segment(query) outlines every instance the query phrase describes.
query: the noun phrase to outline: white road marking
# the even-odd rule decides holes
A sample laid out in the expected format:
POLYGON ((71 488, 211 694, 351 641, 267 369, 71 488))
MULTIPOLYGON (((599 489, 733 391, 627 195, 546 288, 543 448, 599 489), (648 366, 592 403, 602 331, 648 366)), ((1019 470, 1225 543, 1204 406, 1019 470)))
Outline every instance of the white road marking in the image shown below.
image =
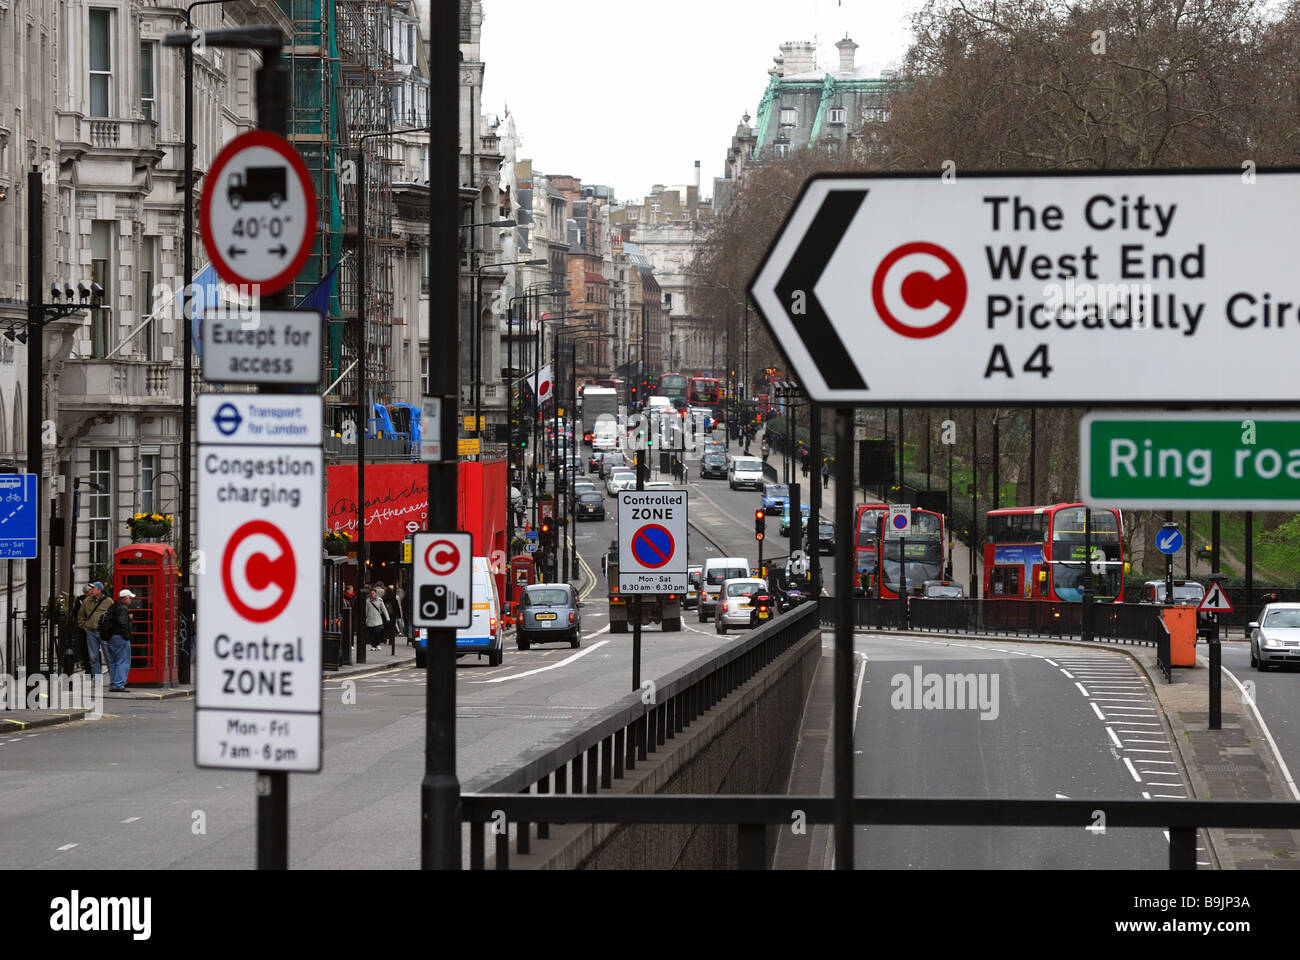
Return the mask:
POLYGON ((1122 760, 1135 781, 1140 783, 1142 780, 1132 763, 1126 756, 1122 760))
POLYGON ((1115 733, 1111 727, 1107 726, 1104 728, 1116 747, 1123 749, 1124 747, 1123 743, 1115 733))
POLYGON ((1064 675, 1069 678, 1073 680, 1074 678, 1072 674, 1067 670, 1063 668, 1059 668, 1064 675))
POLYGON ((1244 688, 1241 683, 1232 671, 1223 666, 1223 673, 1227 675, 1237 687, 1239 695, 1243 702, 1247 704, 1261 728, 1279 766, 1286 782, 1296 800, 1300 800, 1300 790, 1297 786, 1286 764, 1268 727, 1252 699, 1246 696, 1244 688))
POLYGON ((1147 799, 1151 799, 1152 798, 1150 793, 1143 791, 1142 794, 1143 798, 1147 799))
MULTIPOLYGON (((1149 739, 1133 739, 1129 742, 1138 743, 1163 743, 1167 741, 1157 739, 1153 740, 1149 739)), ((1126 731, 1129 732, 1134 732, 1132 731, 1126 731)))
POLYGON ((123 824, 127 824, 139 821, 142 818, 138 817, 130 817, 120 821, 123 824))
POLYGON ((1089 701, 1089 704, 1094 711, 1099 720, 1105 721, 1107 719, 1095 702, 1089 701))
POLYGON ((1075 685, 1082 694, 1086 697, 1090 697, 1089 693, 1083 686, 1083 685, 1076 681, 1075 685))
POLYGON ((1044 661, 1053 666, 1058 666, 1058 664, 1050 658, 1046 657, 1043 657, 1044 661))
POLYGON ((856 728, 856 724, 860 707, 860 700, 867 662, 867 656, 863 655, 862 663, 860 669, 854 699, 854 708, 852 729, 855 733, 856 728))
MULTIPOLYGON (((567 658, 556 663, 534 669, 517 674, 469 682, 476 683, 497 683, 509 680, 518 679, 557 669, 575 661, 593 652, 612 641, 603 640, 595 644, 580 650, 567 658)), ((608 625, 588 636, 595 636, 609 630, 608 625)))
POLYGON ((77 843, 68 843, 57 848, 58 851, 66 851, 76 847, 80 844, 77 843))
MULTIPOLYGON (((1170 750, 1165 749, 1158 750, 1156 749, 1124 748, 1136 753, 1156 753, 1169 754, 1170 750)), ((1176 765, 1175 761, 1162 761, 1152 758, 1144 758, 1139 762, 1154 764, 1161 764, 1176 765)))

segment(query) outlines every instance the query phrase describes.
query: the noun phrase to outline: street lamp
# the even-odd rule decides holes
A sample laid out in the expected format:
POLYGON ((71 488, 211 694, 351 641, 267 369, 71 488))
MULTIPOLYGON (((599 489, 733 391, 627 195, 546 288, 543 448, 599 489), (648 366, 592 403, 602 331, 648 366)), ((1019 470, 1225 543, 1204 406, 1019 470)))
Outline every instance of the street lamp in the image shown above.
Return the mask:
MULTIPOLYGON (((570 580, 570 529, 573 521, 571 500, 568 494, 570 485, 574 478, 570 473, 568 467, 569 448, 566 434, 562 424, 557 423, 557 429, 565 439, 561 446, 564 452, 562 462, 565 475, 563 491, 560 490, 559 470, 556 471, 556 493, 559 498, 559 516, 562 520, 562 571, 564 583, 570 580)), ((557 385, 560 379, 558 375, 561 339, 568 337, 570 351, 567 401, 566 408, 569 412, 570 429, 573 421, 573 407, 576 401, 576 355, 573 342, 582 339, 603 339, 604 331, 594 325, 587 327, 561 329, 556 335, 554 344, 557 385)), ((583 317, 589 319, 593 316, 588 314, 583 317)))
MULTIPOLYGON (((539 329, 536 353, 536 363, 534 369, 534 387, 533 394, 537 407, 537 412, 540 413, 540 400, 537 379, 540 375, 541 359, 543 355, 544 343, 544 327, 546 322, 556 320, 591 319, 593 314, 587 313, 578 314, 546 314, 539 318, 538 325, 539 329)), ((533 418, 534 466, 534 477, 539 467, 539 454, 537 442, 537 418, 536 413, 533 418)), ((534 498, 533 519, 535 527, 538 519, 539 499, 534 488, 534 498)))
MULTIPOLYGON (((475 321, 474 325, 475 337, 472 345, 474 374, 474 413, 475 435, 481 438, 482 434, 481 394, 482 380, 482 326, 481 315, 482 271, 491 267, 547 265, 548 261, 544 257, 500 263, 484 264, 475 269, 475 321)), ((512 225, 514 221, 503 221, 512 225)))

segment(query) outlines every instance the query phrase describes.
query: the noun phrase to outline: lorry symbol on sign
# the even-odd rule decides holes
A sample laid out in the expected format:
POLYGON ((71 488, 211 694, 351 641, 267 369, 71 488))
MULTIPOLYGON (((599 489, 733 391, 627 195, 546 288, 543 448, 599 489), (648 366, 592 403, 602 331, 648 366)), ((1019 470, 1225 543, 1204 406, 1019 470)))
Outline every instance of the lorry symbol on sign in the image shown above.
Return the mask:
POLYGON ((227 600, 239 615, 252 623, 266 623, 283 613, 292 598, 296 582, 296 563, 292 547, 284 533, 276 526, 266 520, 255 520, 244 524, 234 531, 224 551, 221 569, 223 585, 227 600), (268 554, 266 540, 278 551, 274 556, 268 554))
POLYGON ((230 174, 227 181, 227 198, 231 208, 238 209, 242 203, 266 202, 276 209, 283 203, 287 193, 287 169, 282 166, 247 167, 242 173, 237 171, 230 174))

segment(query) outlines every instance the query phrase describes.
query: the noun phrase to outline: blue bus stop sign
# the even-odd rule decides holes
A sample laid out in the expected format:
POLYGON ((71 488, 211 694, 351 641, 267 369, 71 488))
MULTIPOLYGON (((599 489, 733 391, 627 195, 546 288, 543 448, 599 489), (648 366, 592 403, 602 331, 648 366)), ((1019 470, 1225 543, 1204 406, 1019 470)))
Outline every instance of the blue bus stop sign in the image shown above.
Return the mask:
POLYGON ((1170 555, 1178 553, 1183 548, 1183 536, 1180 530, 1175 527, 1164 527, 1156 534, 1156 547, 1163 554, 1170 555))
POLYGON ((30 559, 38 556, 37 531, 38 509, 36 475, 28 473, 0 475, 0 559, 30 559))

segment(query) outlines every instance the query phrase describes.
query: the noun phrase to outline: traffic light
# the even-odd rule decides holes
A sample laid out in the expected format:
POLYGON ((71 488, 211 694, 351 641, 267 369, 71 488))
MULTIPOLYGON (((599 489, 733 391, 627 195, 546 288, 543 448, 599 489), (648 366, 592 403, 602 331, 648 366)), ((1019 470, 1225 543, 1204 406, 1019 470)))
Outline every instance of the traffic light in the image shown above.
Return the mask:
POLYGON ((554 527, 552 518, 548 516, 543 518, 540 529, 540 537, 543 548, 548 550, 553 549, 554 541, 554 527))
POLYGON ((762 508, 755 511, 755 540, 762 541, 765 536, 765 529, 766 525, 765 512, 762 508))

